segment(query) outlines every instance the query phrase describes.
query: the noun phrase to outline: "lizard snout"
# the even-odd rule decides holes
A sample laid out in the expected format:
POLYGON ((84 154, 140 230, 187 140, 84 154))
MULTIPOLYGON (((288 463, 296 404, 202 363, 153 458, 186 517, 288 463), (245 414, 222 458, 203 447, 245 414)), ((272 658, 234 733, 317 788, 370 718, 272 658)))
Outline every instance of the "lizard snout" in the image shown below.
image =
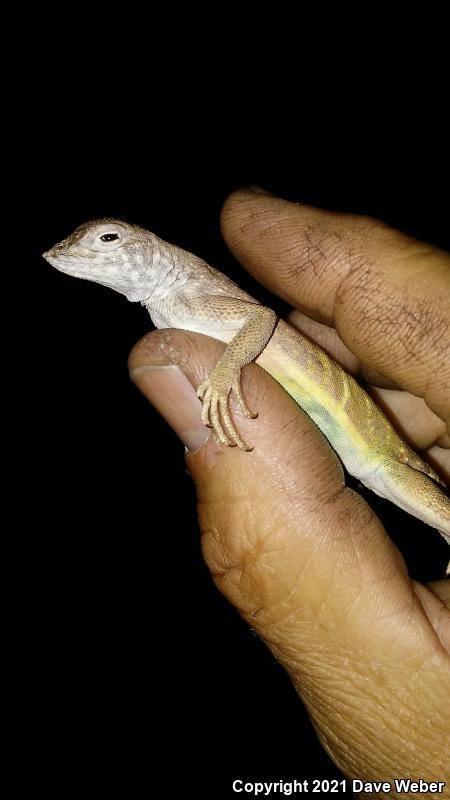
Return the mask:
POLYGON ((60 256, 64 254, 65 251, 63 243, 59 243, 54 245, 51 249, 43 253, 43 257, 48 261, 51 261, 56 259, 60 256))

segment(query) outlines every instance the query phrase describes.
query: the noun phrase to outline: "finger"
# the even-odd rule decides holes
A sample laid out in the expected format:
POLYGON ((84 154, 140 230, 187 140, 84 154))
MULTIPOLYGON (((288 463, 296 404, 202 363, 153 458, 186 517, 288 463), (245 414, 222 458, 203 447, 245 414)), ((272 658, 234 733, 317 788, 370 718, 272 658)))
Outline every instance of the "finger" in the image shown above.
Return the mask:
POLYGON ((442 580, 438 581, 434 581, 427 584, 427 585, 431 590, 450 611, 450 581, 446 580, 442 580))
POLYGON ((441 475, 446 482, 450 485, 450 450, 435 446, 426 450, 423 454, 425 459, 433 466, 437 473, 441 475))
MULTIPOLYGON (((238 427, 255 450, 251 453, 219 448, 213 440, 188 457, 188 465, 197 489, 204 555, 217 585, 264 640, 289 673, 328 751, 342 770, 360 777, 383 774, 388 779, 415 770, 429 779, 446 768, 446 738, 449 725, 450 661, 441 627, 436 630, 437 609, 426 610, 408 577, 402 560, 364 500, 343 485, 342 469, 330 446, 279 385, 255 365, 243 369, 244 393, 260 413, 256 421, 239 416, 238 427)), ((180 363, 194 388, 217 361, 224 346, 195 334, 172 330, 167 351, 168 363, 180 363)), ((160 332, 155 332, 136 347, 129 364, 138 368, 137 383, 154 403, 155 393, 151 371, 153 360, 161 360, 160 332)), ((239 404, 232 401, 232 413, 239 415, 239 404)))
POLYGON ((344 344, 365 364, 399 386, 424 399, 430 409, 450 425, 450 257, 442 251, 417 241, 373 219, 329 212, 246 191, 232 193, 225 203, 222 214, 222 230, 228 245, 241 262, 264 284, 314 319, 334 326, 344 344))

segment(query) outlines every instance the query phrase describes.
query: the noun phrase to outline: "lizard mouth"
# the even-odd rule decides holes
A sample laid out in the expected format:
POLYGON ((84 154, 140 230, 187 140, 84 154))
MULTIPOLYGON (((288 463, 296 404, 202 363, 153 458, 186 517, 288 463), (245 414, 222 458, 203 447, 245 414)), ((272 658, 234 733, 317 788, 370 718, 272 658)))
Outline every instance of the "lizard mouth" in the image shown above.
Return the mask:
POLYGON ((44 259, 48 261, 51 265, 56 267, 60 266, 76 266, 77 258, 62 249, 57 248, 53 248, 42 254, 44 259))
POLYGON ((59 252, 54 249, 50 249, 50 250, 43 253, 43 258, 53 265, 61 262, 62 256, 63 258, 63 254, 60 250, 59 252))
POLYGON ((72 275, 76 277, 81 274, 79 270, 77 270, 75 261, 69 257, 63 252, 52 249, 42 254, 44 259, 52 266, 58 270, 72 275))

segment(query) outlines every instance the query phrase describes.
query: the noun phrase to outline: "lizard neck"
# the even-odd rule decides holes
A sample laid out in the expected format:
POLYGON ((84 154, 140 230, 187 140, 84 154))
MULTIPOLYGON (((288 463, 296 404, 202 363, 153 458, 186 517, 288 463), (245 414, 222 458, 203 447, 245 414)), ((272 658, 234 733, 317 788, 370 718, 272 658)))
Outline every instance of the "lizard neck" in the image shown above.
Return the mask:
POLYGON ((151 279, 149 281, 149 295, 141 301, 141 304, 150 311, 155 307, 159 307, 164 300, 186 284, 189 276, 190 270, 186 269, 186 264, 184 259, 179 258, 175 247, 167 246, 161 241, 153 250, 150 268, 151 279))

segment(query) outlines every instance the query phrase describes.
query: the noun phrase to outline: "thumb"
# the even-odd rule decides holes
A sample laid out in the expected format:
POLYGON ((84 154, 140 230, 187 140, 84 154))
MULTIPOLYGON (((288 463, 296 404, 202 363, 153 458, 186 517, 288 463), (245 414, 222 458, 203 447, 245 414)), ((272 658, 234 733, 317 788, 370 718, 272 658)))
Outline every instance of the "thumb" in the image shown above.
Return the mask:
POLYGON ((278 384, 253 363, 243 370, 243 392, 250 409, 259 411, 257 420, 245 419, 231 400, 231 409, 241 435, 255 448, 251 453, 221 446, 202 427, 199 401, 193 389, 207 377, 225 346, 202 335, 167 329, 147 335, 134 349, 130 357, 130 376, 167 419, 191 452, 186 461, 196 486, 204 556, 216 584, 264 640, 289 673, 310 714, 321 741, 342 771, 355 777, 397 776, 414 770, 430 780, 447 766, 446 733, 450 724, 448 698, 450 690, 449 624, 433 629, 422 598, 409 579, 402 559, 364 499, 344 486, 342 470, 336 456, 318 430, 278 384))

